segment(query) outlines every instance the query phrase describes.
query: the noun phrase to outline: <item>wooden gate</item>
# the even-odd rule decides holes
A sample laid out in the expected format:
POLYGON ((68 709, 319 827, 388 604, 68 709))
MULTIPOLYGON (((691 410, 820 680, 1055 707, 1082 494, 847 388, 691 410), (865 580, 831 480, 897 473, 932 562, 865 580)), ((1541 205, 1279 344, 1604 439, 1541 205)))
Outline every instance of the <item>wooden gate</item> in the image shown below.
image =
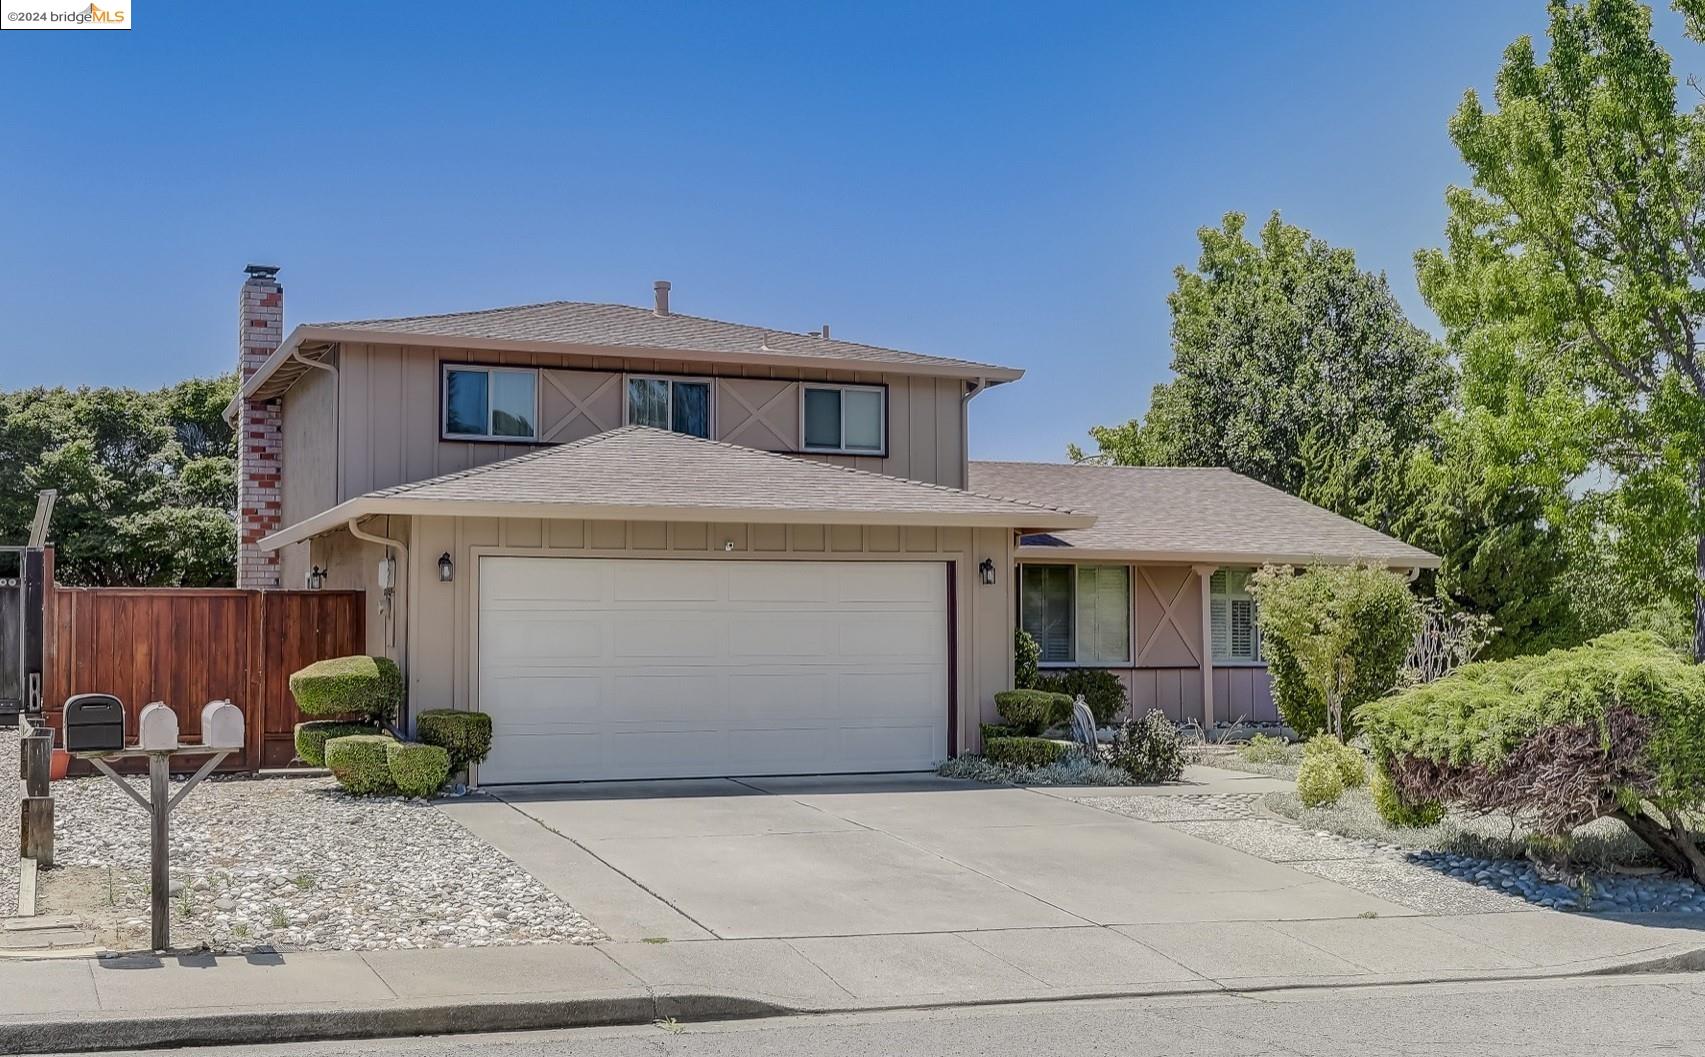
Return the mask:
POLYGON ((60 728, 59 713, 67 696, 85 692, 110 693, 125 702, 128 730, 134 733, 140 708, 151 701, 164 701, 177 712, 185 740, 199 739, 200 708, 210 700, 229 699, 244 711, 248 745, 222 765, 228 771, 284 766, 294 755, 292 729, 302 718, 287 688, 290 673, 316 660, 365 652, 364 601, 360 591, 320 591, 148 588, 79 588, 51 586, 44 593, 44 707, 54 728, 60 728))

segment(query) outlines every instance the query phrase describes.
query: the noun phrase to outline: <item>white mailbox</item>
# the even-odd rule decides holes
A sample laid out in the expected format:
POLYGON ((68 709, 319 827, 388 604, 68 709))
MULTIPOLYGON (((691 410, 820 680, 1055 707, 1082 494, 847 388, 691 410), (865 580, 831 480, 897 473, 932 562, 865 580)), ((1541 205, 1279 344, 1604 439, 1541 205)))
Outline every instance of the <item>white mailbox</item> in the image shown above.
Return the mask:
POLYGON ((229 701, 209 701, 202 710, 200 727, 202 744, 207 747, 241 749, 244 743, 244 718, 240 710, 229 701))
POLYGON ((153 702, 144 707, 140 715, 138 724, 139 734, 138 746, 145 751, 173 750, 179 746, 179 727, 177 715, 170 707, 161 702, 153 702))

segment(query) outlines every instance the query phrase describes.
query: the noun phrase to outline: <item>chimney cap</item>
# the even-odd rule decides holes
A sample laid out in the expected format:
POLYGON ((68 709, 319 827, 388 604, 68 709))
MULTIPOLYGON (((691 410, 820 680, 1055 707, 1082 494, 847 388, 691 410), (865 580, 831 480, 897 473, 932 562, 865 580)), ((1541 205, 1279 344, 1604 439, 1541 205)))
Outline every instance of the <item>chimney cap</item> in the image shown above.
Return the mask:
POLYGON ((243 269, 251 278, 264 279, 274 278, 279 270, 279 266, 256 264, 250 264, 243 269))

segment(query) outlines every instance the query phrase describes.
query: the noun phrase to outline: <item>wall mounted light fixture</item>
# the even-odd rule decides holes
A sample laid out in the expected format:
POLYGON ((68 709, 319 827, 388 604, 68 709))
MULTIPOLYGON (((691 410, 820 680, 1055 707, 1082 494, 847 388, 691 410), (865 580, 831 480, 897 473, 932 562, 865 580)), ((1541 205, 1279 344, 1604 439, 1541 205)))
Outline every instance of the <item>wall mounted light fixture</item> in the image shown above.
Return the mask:
POLYGON ((978 567, 981 581, 984 585, 992 585, 996 583, 996 571, 994 561, 990 558, 984 558, 978 567))
POLYGON ((440 582, 448 583, 452 581, 454 576, 454 564, 449 553, 445 551, 437 561, 438 575, 440 582))
POLYGON ((325 570, 317 566, 312 566, 310 571, 306 576, 306 587, 310 590, 319 590, 324 588, 326 574, 325 570))

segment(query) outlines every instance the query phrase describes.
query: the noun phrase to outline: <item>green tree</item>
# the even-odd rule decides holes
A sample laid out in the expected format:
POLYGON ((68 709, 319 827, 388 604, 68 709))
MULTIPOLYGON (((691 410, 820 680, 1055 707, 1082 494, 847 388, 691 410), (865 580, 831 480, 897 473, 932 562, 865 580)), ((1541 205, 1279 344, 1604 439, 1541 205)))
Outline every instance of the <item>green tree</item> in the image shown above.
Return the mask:
POLYGON ((1196 270, 1176 269, 1177 288, 1170 296, 1174 380, 1157 386, 1144 419, 1089 430, 1099 449, 1094 457, 1119 464, 1224 466, 1301 496, 1381 526, 1390 519, 1392 490, 1412 449, 1428 436, 1432 419, 1446 406, 1454 381, 1442 348, 1405 318, 1382 275, 1357 269, 1354 255, 1272 215, 1254 243, 1245 236, 1245 217, 1229 212, 1220 227, 1200 230, 1201 254, 1196 270))
POLYGON ((1273 673, 1275 694, 1282 716, 1300 736, 1309 737, 1323 730, 1344 740, 1354 734, 1354 708, 1391 690, 1421 622, 1420 608, 1402 577, 1375 566, 1316 566, 1298 573, 1289 566, 1266 566, 1251 577, 1250 587, 1260 607, 1263 648, 1273 673))
MULTIPOLYGON (((1679 109, 1670 57, 1651 38, 1651 10, 1633 0, 1549 4, 1549 53, 1542 64, 1525 36, 1506 49, 1490 112, 1470 90, 1450 124, 1451 136, 1474 177, 1472 188, 1450 188, 1446 249, 1417 255, 1421 287, 1462 357, 1467 405, 1486 407, 1513 431, 1555 437, 1579 445, 1592 465, 1581 483, 1600 494, 1575 513, 1602 518, 1602 530, 1576 531, 1575 538, 1610 550, 1621 573, 1676 602, 1692 599, 1695 658, 1705 653, 1705 371, 1698 337, 1705 322, 1705 108, 1679 109)), ((1705 0, 1677 0, 1694 40, 1705 26, 1705 0)))
POLYGON ((50 533, 56 548, 56 572, 62 583, 92 585, 222 586, 233 582, 235 548, 235 441, 220 412, 234 392, 234 378, 195 379, 149 393, 117 388, 37 389, 0 393, 0 463, 20 470, 0 479, 0 539, 19 540, 27 533, 39 489, 54 488, 60 492, 50 533))

